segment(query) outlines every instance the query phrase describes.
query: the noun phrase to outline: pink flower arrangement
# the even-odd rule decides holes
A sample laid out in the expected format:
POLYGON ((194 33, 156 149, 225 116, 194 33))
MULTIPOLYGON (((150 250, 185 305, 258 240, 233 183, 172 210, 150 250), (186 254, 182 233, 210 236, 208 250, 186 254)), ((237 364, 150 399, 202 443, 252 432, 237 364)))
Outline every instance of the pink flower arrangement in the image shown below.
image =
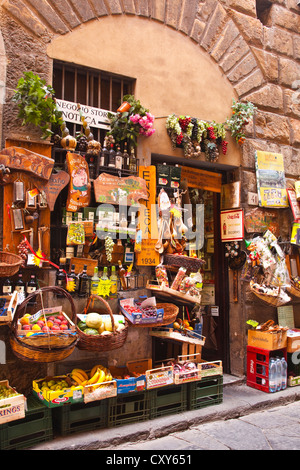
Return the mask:
POLYGON ((146 136, 150 136, 156 131, 153 127, 154 120, 154 116, 149 112, 146 112, 146 115, 142 116, 139 114, 135 114, 130 116, 130 120, 133 124, 141 126, 139 128, 139 134, 142 135, 146 136))

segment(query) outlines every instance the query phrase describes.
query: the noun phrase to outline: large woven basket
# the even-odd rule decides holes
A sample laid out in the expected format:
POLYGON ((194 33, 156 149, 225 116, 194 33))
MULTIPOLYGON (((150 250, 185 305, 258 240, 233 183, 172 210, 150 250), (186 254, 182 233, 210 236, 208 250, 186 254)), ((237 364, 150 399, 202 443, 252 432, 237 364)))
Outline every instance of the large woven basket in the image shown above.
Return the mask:
MULTIPOLYGON (((269 305, 276 307, 282 306, 287 304, 290 300, 291 299, 287 300, 283 299, 280 295, 275 296, 266 294, 264 293, 260 293, 253 287, 253 283, 251 281, 250 283, 250 289, 255 295, 257 297, 269 305)), ((280 293, 280 287, 279 289, 279 295, 280 293)))
POLYGON ((75 328, 76 312, 74 303, 70 293, 59 287, 44 287, 31 294, 18 306, 11 325, 10 343, 13 351, 16 356, 25 361, 40 362, 50 363, 62 360, 69 356, 73 351, 78 341, 78 336, 75 328), (27 337, 22 337, 18 335, 18 320, 25 314, 29 302, 35 298, 38 306, 40 299, 45 308, 44 302, 45 294, 50 293, 57 294, 68 299, 71 306, 71 315, 70 319, 74 324, 74 331, 70 332, 61 332, 38 334, 27 337))
POLYGON ((104 306, 111 318, 112 330, 111 335, 89 335, 80 330, 76 324, 76 328, 79 339, 77 346, 79 350, 100 351, 108 351, 120 348, 123 346, 127 338, 128 332, 128 322, 125 318, 125 327, 121 331, 117 331, 112 310, 107 301, 101 297, 96 295, 90 295, 83 313, 86 314, 92 311, 98 313, 103 314, 103 306, 104 306), (98 306, 94 305, 98 301, 98 306))
POLYGON ((19 270, 23 262, 23 259, 19 256, 13 253, 8 252, 0 251, 0 277, 9 277, 15 275, 19 270))
POLYGON ((296 297, 300 297, 300 288, 296 286, 296 284, 292 279, 290 282, 290 286, 287 286, 287 291, 292 295, 296 297))

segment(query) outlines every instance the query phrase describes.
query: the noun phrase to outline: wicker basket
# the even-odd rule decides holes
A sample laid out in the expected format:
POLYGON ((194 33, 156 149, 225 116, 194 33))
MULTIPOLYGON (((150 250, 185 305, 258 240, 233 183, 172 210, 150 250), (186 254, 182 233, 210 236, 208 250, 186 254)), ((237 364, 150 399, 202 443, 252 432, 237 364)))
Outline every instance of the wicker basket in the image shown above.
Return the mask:
POLYGON ((295 283, 291 279, 291 285, 289 286, 287 286, 287 291, 292 295, 296 297, 300 297, 300 288, 296 287, 295 283))
POLYGON ((23 262, 23 259, 19 256, 13 253, 5 252, 1 251, 0 254, 0 277, 9 277, 15 275, 19 270, 23 262))
POLYGON ((253 282, 250 282, 250 289, 256 296, 257 297, 269 305, 276 307, 282 306, 287 304, 291 299, 287 300, 286 300, 280 296, 280 286, 279 289, 279 294, 276 296, 269 295, 264 293, 259 293, 253 286, 253 282))
POLYGON ((205 265, 206 261, 202 259, 195 258, 182 255, 170 254, 164 254, 164 264, 167 265, 179 267, 183 267, 191 271, 191 272, 195 272, 197 271, 205 265))
POLYGON ((155 306, 159 309, 164 309, 164 313, 163 320, 162 322, 152 323, 140 323, 134 324, 133 322, 132 326, 137 327, 146 327, 151 328, 158 327, 166 325, 168 325, 174 322, 179 312, 179 308, 175 305, 170 303, 160 303, 155 306))
POLYGON ((116 331, 116 325, 115 325, 113 313, 109 304, 102 297, 95 295, 91 295, 88 300, 86 307, 83 313, 86 314, 91 311, 103 314, 103 308, 99 307, 95 307, 94 302, 90 301, 100 301, 104 306, 108 312, 111 318, 112 328, 112 335, 89 335, 80 330, 76 324, 76 329, 78 334, 79 340, 77 345, 78 349, 82 350, 97 351, 108 351, 120 348, 123 346, 127 338, 129 325, 127 319, 125 319, 125 327, 120 331, 116 331), (92 311, 91 308, 91 302, 92 304, 92 311))
POLYGON ((10 343, 13 351, 16 356, 25 361, 40 362, 50 363, 62 360, 69 356, 73 351, 78 341, 78 336, 75 327, 73 332, 58 332, 47 334, 39 334, 21 338, 18 334, 18 319, 24 315, 29 302, 39 296, 44 299, 44 294, 50 293, 59 294, 63 297, 67 298, 71 305, 71 316, 70 321, 74 323, 76 318, 75 306, 71 295, 66 291, 58 287, 43 287, 30 295, 18 306, 11 325, 10 343))

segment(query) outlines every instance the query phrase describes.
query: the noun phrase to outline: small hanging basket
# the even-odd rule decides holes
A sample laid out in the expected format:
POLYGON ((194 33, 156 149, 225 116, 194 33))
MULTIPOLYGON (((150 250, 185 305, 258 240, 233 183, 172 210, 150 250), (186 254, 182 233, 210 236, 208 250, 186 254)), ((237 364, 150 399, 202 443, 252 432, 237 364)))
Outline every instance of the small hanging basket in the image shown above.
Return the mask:
POLYGON ((114 320, 114 316, 110 306, 102 297, 95 295, 91 295, 88 300, 85 308, 83 314, 86 314, 90 312, 95 312, 103 315, 103 308, 100 306, 95 306, 95 301, 99 301, 104 306, 111 318, 112 330, 111 334, 101 335, 89 335, 80 330, 76 324, 76 329, 79 339, 77 346, 79 350, 100 351, 108 351, 120 348, 123 346, 127 338, 129 325, 127 319, 125 319, 125 326, 122 330, 118 331, 114 320))
POLYGON ((287 290, 289 293, 290 294, 296 297, 300 297, 300 289, 293 280, 290 280, 290 284, 291 285, 287 286, 287 290))
POLYGON ((15 275, 19 270, 23 262, 23 259, 19 256, 13 253, 6 252, 2 251, 1 253, 0 251, 0 277, 9 277, 15 275))
POLYGON ((164 309, 163 321, 162 321, 155 323, 133 323, 132 326, 137 327, 144 327, 153 328, 168 325, 174 322, 176 319, 179 312, 179 308, 175 305, 170 303, 160 303, 156 304, 156 309, 164 309))
POLYGON ((16 356, 25 361, 40 362, 46 363, 59 361, 64 359, 72 353, 78 341, 78 337, 74 324, 76 317, 75 305, 71 296, 67 291, 59 287, 43 287, 27 297, 17 308, 11 326, 10 343, 13 351, 16 356), (23 337, 18 334, 18 321, 25 313, 29 302, 39 296, 40 296, 43 304, 43 296, 48 293, 58 294, 63 297, 67 298, 71 306, 71 316, 69 319, 74 326, 73 330, 43 333, 23 337))

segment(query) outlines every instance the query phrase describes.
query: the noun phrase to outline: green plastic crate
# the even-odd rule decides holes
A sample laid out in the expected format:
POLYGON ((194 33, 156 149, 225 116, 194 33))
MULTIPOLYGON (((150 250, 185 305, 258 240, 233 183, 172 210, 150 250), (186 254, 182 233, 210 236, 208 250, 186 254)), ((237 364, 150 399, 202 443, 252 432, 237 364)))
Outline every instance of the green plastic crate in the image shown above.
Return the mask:
POLYGON ((107 427, 108 411, 109 406, 107 398, 103 400, 99 400, 87 403, 68 404, 52 409, 53 423, 53 430, 62 435, 71 434, 77 432, 91 431, 92 430, 107 427))
POLYGON ((188 383, 188 409, 190 410, 197 409, 211 405, 214 405, 223 402, 223 375, 217 376, 205 377, 198 381, 188 383))
POLYGON ((139 421, 144 421, 150 419, 150 408, 149 391, 143 391, 141 392, 131 392, 127 394, 121 394, 111 398, 109 402, 108 425, 109 427, 113 427, 139 421))
POLYGON ((0 450, 19 450, 31 447, 41 442, 53 439, 52 415, 50 410, 42 404, 39 400, 32 396, 27 397, 27 405, 28 409, 25 413, 25 418, 13 421, 0 425, 0 450))
POLYGON ((154 418, 169 414, 186 411, 187 410, 188 398, 187 394, 188 386, 188 382, 183 384, 175 385, 171 385, 163 387, 156 388, 148 391, 150 394, 151 408, 150 415, 150 419, 154 419, 154 418))

